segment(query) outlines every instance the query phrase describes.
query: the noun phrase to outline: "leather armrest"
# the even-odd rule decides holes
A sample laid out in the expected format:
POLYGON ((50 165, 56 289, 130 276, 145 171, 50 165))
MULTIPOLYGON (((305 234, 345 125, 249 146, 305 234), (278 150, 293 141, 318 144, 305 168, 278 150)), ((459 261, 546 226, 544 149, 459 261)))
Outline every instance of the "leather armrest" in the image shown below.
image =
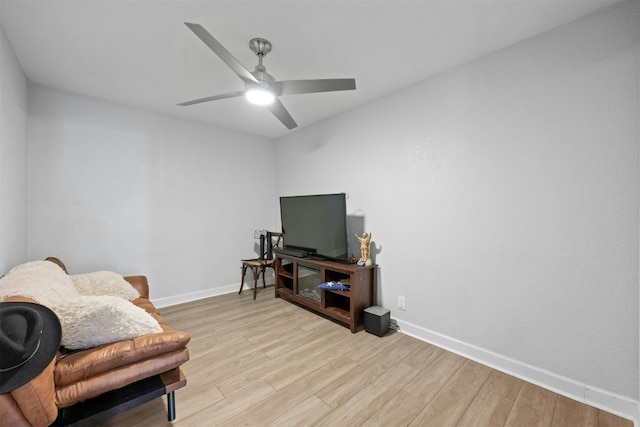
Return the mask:
POLYGON ((16 401, 13 398, 9 392, 5 394, 0 394, 0 427, 32 427, 18 406, 16 401))
MULTIPOLYGON (((14 401, 16 406, 22 411, 24 417, 32 426, 47 426, 53 422, 57 417, 58 410, 55 401, 55 394, 54 371, 56 361, 60 354, 58 353, 51 362, 41 373, 24 385, 10 392, 11 397, 14 401)), ((4 302, 28 302, 35 303, 37 302, 27 297, 19 296, 9 296, 4 302)), ((10 403, 8 400, 2 402, 3 406, 10 403)), ((9 407, 2 409, 7 409, 9 412, 9 407)))
POLYGON ((58 410, 55 400, 54 370, 56 360, 55 356, 48 366, 37 376, 26 384, 10 392, 11 395, 30 424, 34 426, 48 426, 57 418, 58 410))
POLYGON ((128 276, 123 278, 130 283, 139 293, 143 297, 149 299, 149 290, 148 281, 146 276, 141 275, 137 276, 128 276))

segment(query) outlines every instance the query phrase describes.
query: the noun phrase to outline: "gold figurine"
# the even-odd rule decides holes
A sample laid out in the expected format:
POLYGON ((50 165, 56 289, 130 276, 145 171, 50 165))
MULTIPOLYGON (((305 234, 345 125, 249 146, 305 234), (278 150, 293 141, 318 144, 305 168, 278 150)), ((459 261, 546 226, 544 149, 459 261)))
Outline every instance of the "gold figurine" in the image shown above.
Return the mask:
POLYGON ((370 254, 369 248, 371 240, 371 233, 362 232, 362 236, 355 235, 359 242, 360 242, 360 246, 361 256, 357 263, 357 264, 361 266, 368 265, 372 264, 369 254, 370 254))

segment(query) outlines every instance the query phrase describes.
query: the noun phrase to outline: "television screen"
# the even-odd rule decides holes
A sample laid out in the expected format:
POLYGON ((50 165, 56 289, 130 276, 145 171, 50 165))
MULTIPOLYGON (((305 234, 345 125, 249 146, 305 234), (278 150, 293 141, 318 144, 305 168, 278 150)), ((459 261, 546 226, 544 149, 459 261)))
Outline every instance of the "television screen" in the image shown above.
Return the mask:
POLYGON ((346 204, 346 193, 314 195, 280 197, 280 207, 284 249, 301 250, 309 255, 348 263, 348 246, 346 204))

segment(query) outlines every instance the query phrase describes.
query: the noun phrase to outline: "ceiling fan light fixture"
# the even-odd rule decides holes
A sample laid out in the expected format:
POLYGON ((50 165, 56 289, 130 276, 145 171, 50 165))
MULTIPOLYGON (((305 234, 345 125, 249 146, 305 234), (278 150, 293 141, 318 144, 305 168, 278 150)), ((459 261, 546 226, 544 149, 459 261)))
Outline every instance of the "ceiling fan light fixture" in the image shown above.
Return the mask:
POLYGON ((277 96, 339 91, 356 89, 355 79, 323 79, 276 81, 274 77, 267 73, 266 68, 263 64, 263 59, 272 49, 271 43, 267 39, 255 38, 250 40, 249 47, 258 56, 258 64, 252 73, 246 68, 203 27, 198 24, 185 22, 185 25, 245 83, 245 90, 232 92, 197 99, 177 104, 184 106, 245 95, 248 101, 263 106, 272 105, 267 108, 287 129, 293 129, 298 126, 287 110, 281 102, 275 102, 277 96))
POLYGON ((251 88, 248 88, 245 93, 245 97, 252 103, 258 105, 268 105, 274 102, 275 98, 275 94, 269 88, 261 87, 255 87, 251 88))

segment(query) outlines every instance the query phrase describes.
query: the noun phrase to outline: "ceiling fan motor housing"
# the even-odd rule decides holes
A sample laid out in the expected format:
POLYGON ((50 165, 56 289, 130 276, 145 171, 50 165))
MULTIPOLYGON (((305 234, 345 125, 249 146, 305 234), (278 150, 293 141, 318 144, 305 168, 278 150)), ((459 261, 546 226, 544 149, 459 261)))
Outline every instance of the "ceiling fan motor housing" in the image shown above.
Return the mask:
POLYGON ((268 40, 261 38, 254 38, 250 40, 249 45, 250 49, 258 56, 264 56, 270 52, 272 48, 271 44, 268 40))

